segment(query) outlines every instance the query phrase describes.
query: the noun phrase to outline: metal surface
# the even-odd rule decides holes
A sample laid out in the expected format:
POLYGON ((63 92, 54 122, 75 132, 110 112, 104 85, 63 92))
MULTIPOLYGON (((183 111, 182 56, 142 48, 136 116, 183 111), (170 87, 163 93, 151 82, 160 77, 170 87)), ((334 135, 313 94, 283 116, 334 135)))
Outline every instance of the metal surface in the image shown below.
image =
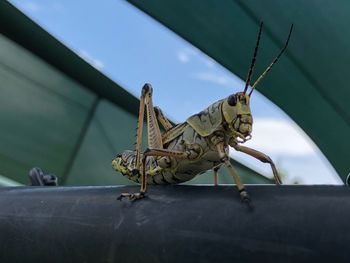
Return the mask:
POLYGON ((253 201, 250 207, 239 201, 238 194, 233 186, 184 186, 150 187, 148 198, 135 202, 117 201, 116 197, 123 191, 137 191, 138 187, 54 187, 50 188, 26 187, 0 189, 0 262, 75 262, 219 262, 349 262, 350 254, 349 246, 350 188, 343 186, 247 186, 253 201))

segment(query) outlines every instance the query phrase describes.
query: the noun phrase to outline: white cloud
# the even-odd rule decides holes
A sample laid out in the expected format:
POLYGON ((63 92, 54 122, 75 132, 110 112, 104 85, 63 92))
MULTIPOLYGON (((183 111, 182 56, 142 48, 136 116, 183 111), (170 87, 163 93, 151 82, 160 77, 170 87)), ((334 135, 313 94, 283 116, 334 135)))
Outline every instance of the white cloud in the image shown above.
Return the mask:
POLYGON ((230 87, 235 84, 234 83, 232 80, 232 79, 225 75, 217 73, 211 72, 199 72, 199 73, 192 74, 194 78, 199 80, 208 82, 227 87, 230 87))
MULTIPOLYGON (((277 166, 279 170, 281 166, 281 162, 288 167, 286 175, 287 177, 283 179, 284 183, 290 183, 294 177, 300 177, 300 173, 295 169, 299 167, 301 170, 305 170, 307 165, 306 163, 298 164, 295 162, 295 158, 301 158, 305 160, 314 160, 317 156, 317 152, 309 141, 295 124, 287 120, 272 118, 255 118, 253 121, 253 126, 252 139, 244 143, 245 146, 255 149, 266 154, 272 158, 277 166)), ((261 163, 254 158, 243 153, 237 152, 231 148, 230 151, 230 156, 261 174, 266 176, 272 178, 272 174, 270 166, 261 163)), ((306 183, 303 178, 301 182, 306 183)))
POLYGON ((204 59, 205 65, 209 68, 214 68, 216 61, 212 59, 213 58, 207 56, 203 56, 203 61, 204 59))
POLYGON ((211 69, 214 68, 214 67, 216 63, 212 58, 201 52, 201 51, 194 47, 189 47, 182 49, 177 52, 177 59, 182 63, 187 63, 193 58, 194 58, 202 62, 206 67, 211 69))
POLYGON ((193 57, 198 57, 199 55, 199 50, 193 47, 189 48, 190 47, 182 49, 177 52, 177 59, 182 63, 188 63, 191 59, 193 57))
POLYGON ((183 51, 178 51, 177 56, 178 60, 183 63, 185 63, 189 62, 190 58, 189 54, 183 51))
POLYGON ((270 154, 273 154, 299 156, 311 155, 316 154, 315 149, 310 140, 299 130, 294 123, 289 122, 286 120, 282 120, 270 118, 255 118, 253 124, 253 132, 252 134, 253 138, 244 145, 267 152, 270 154))
POLYGON ((91 65, 97 69, 100 70, 104 68, 104 63, 101 61, 97 59, 92 57, 89 53, 84 50, 80 50, 78 53, 79 56, 91 65))
POLYGON ((42 4, 43 3, 38 4, 37 2, 33 1, 18 1, 18 3, 15 3, 19 9, 26 13, 48 12, 52 12, 50 11, 57 12, 61 12, 64 10, 64 6, 59 2, 49 2, 42 4))

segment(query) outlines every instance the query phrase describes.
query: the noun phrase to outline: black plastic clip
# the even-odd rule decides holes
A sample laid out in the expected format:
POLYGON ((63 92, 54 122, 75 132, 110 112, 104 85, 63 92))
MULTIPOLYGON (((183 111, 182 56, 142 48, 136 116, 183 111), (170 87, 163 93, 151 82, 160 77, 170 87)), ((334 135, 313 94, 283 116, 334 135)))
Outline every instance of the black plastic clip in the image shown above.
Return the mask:
POLYGON ((58 181, 57 176, 53 174, 49 174, 45 175, 41 168, 37 167, 35 167, 30 170, 28 175, 30 180, 30 185, 33 186, 58 186, 58 181))

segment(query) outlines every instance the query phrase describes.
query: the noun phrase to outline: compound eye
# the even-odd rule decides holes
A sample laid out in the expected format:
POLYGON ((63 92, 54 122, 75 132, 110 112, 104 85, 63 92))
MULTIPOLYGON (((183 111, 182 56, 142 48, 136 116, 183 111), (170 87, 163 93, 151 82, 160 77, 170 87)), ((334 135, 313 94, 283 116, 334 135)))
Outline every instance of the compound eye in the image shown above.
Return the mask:
POLYGON ((231 106, 235 106, 237 103, 236 96, 234 95, 230 95, 227 101, 229 102, 227 103, 231 106))

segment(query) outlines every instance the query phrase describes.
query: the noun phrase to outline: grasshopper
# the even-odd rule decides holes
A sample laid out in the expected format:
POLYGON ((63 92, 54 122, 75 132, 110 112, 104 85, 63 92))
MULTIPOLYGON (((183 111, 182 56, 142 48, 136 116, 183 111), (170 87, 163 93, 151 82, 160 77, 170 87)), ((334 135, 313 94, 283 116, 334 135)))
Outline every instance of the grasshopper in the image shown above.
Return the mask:
POLYGON ((237 187, 242 201, 249 202, 250 198, 229 160, 228 152, 230 146, 259 160, 270 165, 277 185, 282 184, 275 165, 269 156, 256 150, 240 145, 251 138, 253 120, 250 108, 250 96, 260 81, 265 77, 287 48, 293 27, 291 26, 285 45, 273 61, 253 84, 248 92, 256 59, 263 26, 261 22, 252 60, 243 91, 233 94, 222 100, 217 101, 201 112, 190 117, 183 123, 172 125, 158 107, 153 107, 152 96, 152 88, 150 84, 144 84, 140 99, 139 113, 135 147, 135 151, 125 151, 114 158, 112 162, 113 168, 131 180, 141 184, 139 193, 122 193, 118 199, 120 200, 125 197, 134 200, 142 199, 145 195, 148 184, 177 184, 191 180, 195 176, 212 169, 214 174, 214 182, 217 186, 218 176, 218 171, 223 164, 227 167, 237 187), (148 141, 148 148, 141 154, 142 137, 145 109, 147 117, 148 141), (165 131, 161 133, 159 122, 165 131))

